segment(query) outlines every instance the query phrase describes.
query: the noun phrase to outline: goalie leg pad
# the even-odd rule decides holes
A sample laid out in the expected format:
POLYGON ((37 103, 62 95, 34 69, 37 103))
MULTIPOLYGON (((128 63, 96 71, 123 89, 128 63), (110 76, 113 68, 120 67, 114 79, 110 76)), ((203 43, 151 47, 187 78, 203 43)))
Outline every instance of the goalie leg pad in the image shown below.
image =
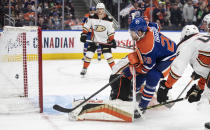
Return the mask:
MULTIPOLYGON (((108 101, 98 100, 89 100, 86 104, 76 109, 70 114, 69 115, 69 119, 78 120, 84 120, 103 121, 109 121, 126 122, 132 122, 133 120, 133 104, 134 103, 125 101, 117 100, 108 101)), ((74 107, 78 105, 78 104, 82 102, 82 100, 74 102, 73 102, 72 106, 74 107)))
POLYGON ((123 73, 121 72, 125 69, 124 68, 128 67, 129 63, 129 61, 127 57, 123 58, 115 64, 112 68, 112 74, 118 74, 123 73))

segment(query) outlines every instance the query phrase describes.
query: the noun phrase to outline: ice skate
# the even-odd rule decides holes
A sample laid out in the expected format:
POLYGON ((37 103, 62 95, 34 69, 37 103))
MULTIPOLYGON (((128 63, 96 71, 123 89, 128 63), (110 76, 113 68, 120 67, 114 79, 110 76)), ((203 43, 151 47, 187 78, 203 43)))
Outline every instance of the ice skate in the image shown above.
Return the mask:
POLYGON ((141 114, 139 113, 137 109, 135 110, 134 111, 134 118, 136 119, 141 118, 141 114))
POLYGON ((101 61, 101 57, 98 56, 98 61, 101 61))
POLYGON ((144 118, 143 117, 144 112, 145 114, 145 110, 142 111, 141 109, 143 108, 139 107, 135 109, 134 112, 134 119, 144 118))
POLYGON ((86 68, 83 68, 80 74, 80 75, 84 76, 86 74, 87 70, 86 68))
POLYGON ((210 122, 206 122, 205 125, 205 130, 210 130, 210 122))

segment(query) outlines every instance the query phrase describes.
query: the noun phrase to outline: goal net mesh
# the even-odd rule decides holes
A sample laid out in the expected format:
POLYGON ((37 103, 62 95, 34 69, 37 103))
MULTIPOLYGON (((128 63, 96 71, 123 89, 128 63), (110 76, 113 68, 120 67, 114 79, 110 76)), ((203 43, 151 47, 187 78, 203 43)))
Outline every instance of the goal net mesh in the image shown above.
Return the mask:
POLYGON ((1 88, 0 95, 0 113, 16 113, 35 112, 35 111, 39 112, 43 112, 43 106, 42 83, 42 56, 41 29, 35 26, 19 27, 15 27, 5 26, 0 36, 0 90, 1 88))

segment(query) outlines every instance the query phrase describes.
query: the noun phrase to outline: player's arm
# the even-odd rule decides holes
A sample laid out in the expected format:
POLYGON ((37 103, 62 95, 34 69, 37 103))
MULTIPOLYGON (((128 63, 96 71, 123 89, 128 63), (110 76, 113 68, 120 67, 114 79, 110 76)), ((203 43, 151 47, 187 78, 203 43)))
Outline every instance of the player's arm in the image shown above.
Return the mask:
POLYGON ((115 32, 115 30, 113 26, 113 22, 112 21, 108 22, 107 29, 108 41, 109 45, 110 43, 112 48, 116 48, 117 44, 116 46, 116 42, 114 38, 115 32))
POLYGON ((90 29, 91 25, 91 19, 89 18, 87 18, 82 28, 82 31, 80 39, 81 42, 85 43, 87 38, 88 30, 90 29))
MULTIPOLYGON (((145 74, 150 70, 153 68, 148 66, 146 66, 148 65, 144 63, 142 56, 139 50, 137 48, 136 51, 132 53, 128 54, 128 58, 130 66, 130 67, 134 66, 137 73, 144 74, 145 74)), ((150 65, 153 66, 155 65, 150 65)))

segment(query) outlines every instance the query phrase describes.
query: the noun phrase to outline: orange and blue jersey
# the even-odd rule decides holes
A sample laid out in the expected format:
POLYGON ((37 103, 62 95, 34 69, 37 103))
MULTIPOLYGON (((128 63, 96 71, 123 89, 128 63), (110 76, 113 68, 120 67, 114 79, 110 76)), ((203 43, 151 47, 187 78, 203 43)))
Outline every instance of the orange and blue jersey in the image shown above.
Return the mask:
MULTIPOLYGON (((176 56, 176 51, 177 47, 175 43, 171 40, 159 32, 157 28, 152 28, 148 27, 148 31, 146 32, 145 33, 144 37, 142 38, 138 41, 136 41, 136 50, 135 50, 137 54, 139 59, 139 63, 136 67, 137 76, 136 77, 136 90, 138 91, 140 90, 143 83, 146 82, 146 84, 143 90, 142 94, 141 101, 138 105, 142 108, 146 108, 152 98, 154 93, 155 93, 156 87, 161 77, 162 78, 163 78, 168 75, 170 68, 170 66, 176 56)), ((128 67, 123 70, 123 71, 126 77, 131 76, 131 73, 129 67, 128 67)))
MULTIPOLYGON (((145 74, 154 67, 158 65, 159 63, 163 61, 170 60, 172 61, 175 58, 176 54, 176 46, 175 42, 174 42, 159 32, 155 29, 150 29, 152 28, 148 27, 148 31, 146 32, 144 37, 140 40, 136 42, 137 48, 136 47, 137 54, 141 55, 142 58, 144 63, 142 66, 141 70, 139 70, 140 73, 145 74)), ((160 68, 164 68, 162 67, 157 68, 161 70, 158 71, 164 71, 164 70, 160 68)))
POLYGON ((172 63, 176 56, 176 51, 177 47, 175 43, 171 40, 162 34, 156 29, 152 29, 148 27, 148 31, 146 32, 144 37, 140 40, 136 42, 137 49, 136 47, 137 54, 141 56, 143 60, 143 64, 141 66, 138 70, 136 70, 139 74, 136 78, 136 84, 137 90, 141 89, 140 87, 146 80, 146 84, 143 90, 142 95, 141 101, 139 105, 140 107, 145 108, 147 107, 150 101, 151 100, 156 89, 156 87, 161 77, 162 78, 163 78, 168 75, 170 68, 171 63, 172 63))
POLYGON ((82 26, 83 26, 89 17, 91 15, 88 13, 86 14, 85 15, 82 21, 82 26))
POLYGON ((148 25, 150 28, 154 28, 158 30, 159 32, 160 30, 160 28, 158 24, 154 22, 149 22, 148 25))

